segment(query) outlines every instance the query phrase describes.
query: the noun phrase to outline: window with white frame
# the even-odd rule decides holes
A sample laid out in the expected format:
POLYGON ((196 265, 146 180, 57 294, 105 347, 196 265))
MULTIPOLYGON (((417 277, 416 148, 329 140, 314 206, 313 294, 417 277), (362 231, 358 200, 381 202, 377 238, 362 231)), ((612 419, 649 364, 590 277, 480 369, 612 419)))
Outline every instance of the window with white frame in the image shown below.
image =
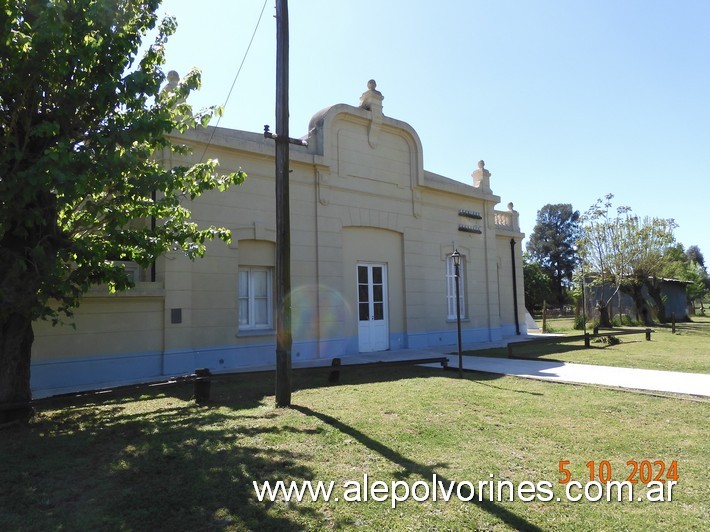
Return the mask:
POLYGON ((273 329, 273 317, 272 268, 266 267, 239 267, 239 330, 246 330, 273 329))
MULTIPOLYGON (((456 320, 456 289, 455 266, 452 256, 448 255, 446 259, 447 301, 447 319, 452 320, 456 320)), ((459 302, 461 319, 466 316, 465 292, 464 287, 465 257, 461 256, 461 262, 459 268, 459 289, 460 297, 459 302)))

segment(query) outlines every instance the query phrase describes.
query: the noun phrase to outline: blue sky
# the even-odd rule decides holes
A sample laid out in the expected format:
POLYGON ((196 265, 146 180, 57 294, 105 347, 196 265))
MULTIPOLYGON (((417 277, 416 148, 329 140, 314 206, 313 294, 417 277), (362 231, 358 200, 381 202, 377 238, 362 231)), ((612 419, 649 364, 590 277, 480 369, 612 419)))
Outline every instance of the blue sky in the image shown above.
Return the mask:
MULTIPOLYGON (((709 212, 706 208, 710 194, 710 3, 706 0, 644 1, 568 0, 443 0, 436 2, 393 0, 374 2, 335 0, 291 0, 290 5, 290 136, 305 135, 311 115, 336 102, 357 105, 368 79, 374 78, 384 96, 384 114, 414 126, 423 144, 425 169, 467 183, 480 158, 492 173, 491 186, 501 200, 500 210, 511 200, 520 213, 522 230, 530 235, 538 209, 548 203, 570 203, 583 213, 597 198, 613 192, 616 205, 629 205, 636 214, 676 219, 676 238, 686 246, 697 245, 710 260, 709 212)), ((182 73, 195 66, 203 72, 203 88, 189 100, 198 107, 224 103, 261 12, 263 0, 166 0, 158 13, 175 15, 179 29, 167 44, 168 68, 182 73)), ((264 124, 274 124, 276 26, 274 0, 267 0, 263 18, 221 121, 222 127, 261 132, 264 124)))

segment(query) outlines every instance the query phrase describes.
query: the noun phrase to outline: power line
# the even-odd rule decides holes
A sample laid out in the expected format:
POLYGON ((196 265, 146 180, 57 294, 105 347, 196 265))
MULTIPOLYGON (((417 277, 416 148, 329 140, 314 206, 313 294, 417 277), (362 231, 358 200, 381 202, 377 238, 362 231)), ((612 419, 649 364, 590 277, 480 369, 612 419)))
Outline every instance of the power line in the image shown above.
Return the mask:
MULTIPOLYGON (((242 60, 233 81, 222 108, 226 110, 226 107, 246 59, 248 55, 262 18, 268 0, 265 0, 254 30, 242 60)), ((221 120, 221 116, 219 116, 216 124, 213 129, 208 142, 201 157, 200 162, 204 159, 206 153, 212 141, 217 128, 221 120)))

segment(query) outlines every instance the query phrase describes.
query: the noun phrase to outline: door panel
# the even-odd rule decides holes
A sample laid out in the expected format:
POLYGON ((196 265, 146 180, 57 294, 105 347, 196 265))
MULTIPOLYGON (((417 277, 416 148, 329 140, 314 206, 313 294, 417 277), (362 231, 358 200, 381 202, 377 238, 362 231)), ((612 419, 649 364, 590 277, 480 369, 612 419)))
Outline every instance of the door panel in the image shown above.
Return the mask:
POLYGON ((388 313, 387 308, 387 272, 385 264, 376 264, 362 263, 357 265, 358 295, 358 314, 359 320, 358 331, 360 352, 369 352, 389 349, 388 313))

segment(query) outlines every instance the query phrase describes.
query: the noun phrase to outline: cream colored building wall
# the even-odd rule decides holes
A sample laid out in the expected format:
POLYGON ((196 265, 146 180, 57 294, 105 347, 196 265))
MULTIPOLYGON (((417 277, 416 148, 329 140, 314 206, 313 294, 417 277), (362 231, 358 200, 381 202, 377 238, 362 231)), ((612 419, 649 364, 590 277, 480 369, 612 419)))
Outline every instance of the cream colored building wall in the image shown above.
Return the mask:
POLYGON ((164 293, 159 283, 146 283, 138 286, 129 293, 109 296, 106 289, 96 289, 86 296, 72 318, 67 318, 64 325, 53 326, 48 322, 40 321, 33 324, 35 338, 32 349, 31 386, 35 398, 76 391, 110 387, 151 379, 163 374, 164 330, 164 293))
POLYGON ((62 324, 53 327, 49 321, 39 321, 34 324, 35 339, 32 352, 33 360, 37 361, 107 354, 159 352, 163 349, 163 299, 161 295, 151 296, 148 290, 141 291, 140 287, 130 296, 109 296, 97 291, 84 298, 82 305, 75 312, 73 318, 65 318, 62 324))
MULTIPOLYGON (((513 322, 509 239, 523 237, 513 226, 501 232, 493 210, 501 199, 488 189, 477 188, 423 170, 423 151, 418 136, 408 124, 386 117, 376 121, 369 110, 339 104, 316 114, 311 122, 307 147, 291 146, 291 253, 294 359, 340 356, 357 352, 357 297, 356 264, 361 261, 387 263, 390 348, 425 347, 454 344, 456 322, 447 318, 446 258, 456 249, 465 256, 464 295, 467 307, 464 319, 464 342, 490 341, 510 333, 513 322), (459 211, 480 212, 481 220, 459 216, 459 211), (477 233, 459 231, 461 226, 475 226, 477 233)), ((38 328, 34 360, 93 357, 122 353, 160 352, 158 374, 172 374, 203 366, 219 369, 272 362, 274 330, 239 332, 238 267, 275 265, 274 142, 254 133, 211 128, 192 132, 178 139, 194 148, 191 157, 163 156, 164 165, 193 164, 203 158, 219 158, 221 171, 246 170, 247 181, 222 193, 210 192, 189 204, 193 219, 201 226, 223 226, 232 230, 232 243, 211 242, 204 258, 193 262, 174 252, 157 261, 157 283, 146 283, 161 294, 153 299, 124 294, 107 300, 87 298, 77 315, 77 331, 38 328)), ((518 251, 519 271, 518 294, 522 310, 522 262, 518 251)))
MULTIPOLYGON (((183 323, 166 325, 169 331, 168 350, 197 349, 258 342, 258 337, 238 338, 237 294, 239 265, 274 265, 273 248, 275 239, 273 207, 273 177, 273 160, 245 153, 239 153, 216 146, 210 148, 206 157, 220 159, 220 171, 229 172, 244 168, 249 169, 249 177, 243 185, 221 192, 210 192, 189 204, 193 219, 203 226, 228 227, 232 232, 232 242, 228 245, 220 241, 209 243, 204 257, 193 262, 181 257, 175 257, 165 261, 165 272, 169 287, 165 306, 182 309, 183 323), (260 249, 248 254, 246 264, 240 260, 240 250, 256 247, 250 243, 261 243, 260 249), (272 258, 265 257, 265 249, 272 249, 272 258), (254 252, 258 258, 254 261, 254 252)), ((171 160, 168 164, 194 164, 194 157, 201 157, 205 147, 194 143, 193 158, 171 160)))

